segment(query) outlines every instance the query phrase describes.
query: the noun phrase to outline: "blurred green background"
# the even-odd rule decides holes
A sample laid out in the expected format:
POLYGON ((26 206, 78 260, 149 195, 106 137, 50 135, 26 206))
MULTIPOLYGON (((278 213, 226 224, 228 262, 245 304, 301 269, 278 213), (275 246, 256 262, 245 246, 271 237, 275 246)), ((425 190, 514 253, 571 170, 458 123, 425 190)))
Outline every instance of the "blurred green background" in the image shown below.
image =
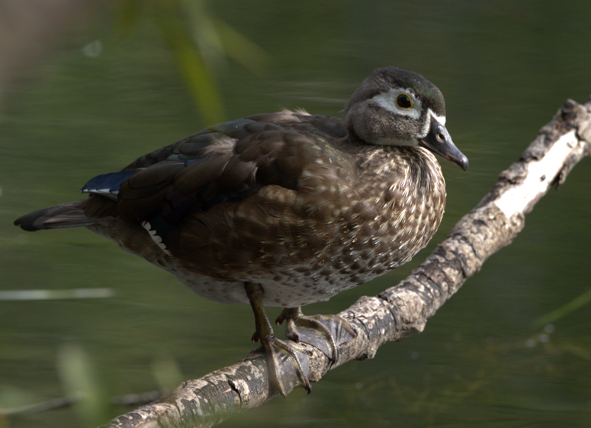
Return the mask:
MULTIPOLYGON (((442 162, 448 186, 448 205, 443 224, 430 245, 409 264, 373 282, 336 296, 330 302, 306 307, 305 313, 337 313, 365 294, 373 295, 403 279, 492 187, 499 172, 513 163, 568 97, 584 103, 591 92, 591 1, 516 1, 351 1, 322 0, 290 2, 263 0, 81 2, 64 0, 52 2, 0 0, 0 291, 108 289, 112 297, 69 299, 63 297, 17 301, 4 292, 0 305, 0 409, 12 409, 65 396, 83 388, 91 393, 79 405, 48 412, 0 414, 0 427, 81 427, 101 423, 132 408, 108 404, 108 398, 173 386, 234 362, 249 352, 254 325, 250 307, 221 305, 196 297, 167 273, 119 250, 115 244, 83 229, 26 233, 12 226, 13 219, 29 211, 80 198, 79 189, 93 175, 119 170, 137 157, 216 122, 284 108, 304 108, 313 113, 337 115, 358 84, 374 69, 388 64, 419 72, 437 85, 446 96, 448 128, 457 146, 471 159, 466 173, 448 162, 442 162)), ((492 257, 431 320, 424 333, 380 348, 374 360, 350 363, 329 373, 308 397, 301 389, 224 423, 229 427, 359 427, 591 427, 591 312, 589 308, 591 237, 591 167, 586 160, 576 167, 558 193, 553 191, 538 204, 514 244, 492 257), (558 309, 550 320, 535 322, 558 309), (574 308, 563 307, 579 297, 574 308)))

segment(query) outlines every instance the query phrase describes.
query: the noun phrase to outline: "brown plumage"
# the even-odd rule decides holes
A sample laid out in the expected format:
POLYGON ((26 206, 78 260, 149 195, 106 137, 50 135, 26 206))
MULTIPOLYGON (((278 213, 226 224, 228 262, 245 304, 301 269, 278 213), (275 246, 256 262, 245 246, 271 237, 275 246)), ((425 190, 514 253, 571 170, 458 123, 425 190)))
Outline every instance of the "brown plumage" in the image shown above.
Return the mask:
POLYGON ((440 91, 420 75, 389 67, 376 70, 355 93, 345 110, 345 120, 289 111, 254 116, 214 126, 137 159, 122 171, 93 178, 82 190, 92 194, 85 200, 31 213, 16 221, 25 231, 82 225, 117 242, 121 247, 172 273, 199 295, 223 303, 252 303, 257 319, 257 335, 271 354, 277 343, 265 344, 270 333, 259 326, 256 304, 294 308, 327 299, 340 292, 363 283, 405 263, 427 244, 440 224, 445 206, 445 183, 433 150, 466 169, 469 162, 452 143, 445 127, 445 105, 440 91), (261 294, 256 297, 246 284, 258 284, 261 294))

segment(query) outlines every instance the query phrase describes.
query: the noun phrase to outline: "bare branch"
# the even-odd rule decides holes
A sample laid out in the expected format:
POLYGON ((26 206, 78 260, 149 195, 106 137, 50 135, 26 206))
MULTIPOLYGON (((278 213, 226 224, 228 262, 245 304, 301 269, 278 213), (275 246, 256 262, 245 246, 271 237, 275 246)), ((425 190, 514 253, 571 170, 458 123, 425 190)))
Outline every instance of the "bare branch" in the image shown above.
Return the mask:
MULTIPOLYGON (((525 216, 553 185, 560 186, 574 166, 591 152, 591 101, 584 105, 568 100, 549 123, 545 125, 518 161, 501 173, 494 187, 473 210, 458 222, 446 240, 439 245, 429 257, 402 282, 374 297, 362 297, 352 306, 339 314, 350 321, 360 333, 356 338, 340 347, 338 361, 332 366, 323 353, 311 346, 307 346, 312 352, 309 362, 309 379, 318 382, 326 372, 349 361, 372 358, 379 347, 386 342, 397 341, 423 331, 427 320, 459 289, 466 279, 477 273, 488 257, 509 244, 523 228, 525 216)), ((210 427, 226 419, 233 413, 258 406, 272 398, 269 388, 265 360, 260 351, 254 351, 238 363, 207 375, 199 379, 184 382, 168 396, 114 419, 108 424, 109 428, 149 428, 161 426, 210 427)))

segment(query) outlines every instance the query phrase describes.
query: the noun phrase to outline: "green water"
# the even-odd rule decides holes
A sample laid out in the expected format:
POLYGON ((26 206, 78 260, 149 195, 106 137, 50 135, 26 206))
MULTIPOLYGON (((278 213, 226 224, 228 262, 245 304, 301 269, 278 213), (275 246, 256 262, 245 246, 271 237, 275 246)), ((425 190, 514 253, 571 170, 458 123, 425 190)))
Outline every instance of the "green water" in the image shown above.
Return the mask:
MULTIPOLYGON (((158 361, 174 361, 182 379, 195 378, 234 362, 249 352, 254 325, 250 308, 217 304, 194 296, 174 278, 84 229, 27 233, 12 226, 15 217, 43 207, 80 198, 79 189, 93 175, 118 170, 137 157, 209 125, 202 120, 168 46, 151 18, 140 17, 134 29, 122 37, 110 9, 69 33, 26 73, 27 78, 9 87, 0 111, 0 290, 109 288, 116 294, 111 298, 0 301, 0 407, 14 407, 65 396, 69 384, 59 367, 68 349, 82 349, 107 397, 158 389, 158 361), (86 56, 81 48, 99 39, 103 50, 97 57, 86 56)), ((567 97, 583 103, 591 92, 591 2, 513 1, 373 1, 223 1, 211 2, 209 11, 266 51, 268 60, 257 75, 231 59, 215 72, 227 119, 298 106, 314 113, 337 115, 354 89, 375 67, 393 65, 419 72, 435 83, 447 97, 447 126, 457 146, 471 159, 467 173, 445 161, 443 166, 448 185, 448 205, 444 222, 429 247, 404 267, 376 281, 304 309, 308 313, 336 313, 364 294, 372 295, 403 278, 491 188, 499 172, 515 161, 567 97)), ((374 360, 350 363, 329 373, 308 396, 301 390, 228 421, 224 426, 379 427, 591 427, 591 313, 589 304, 558 318, 550 327, 532 328, 532 322, 587 292, 591 282, 590 163, 585 160, 575 168, 559 192, 551 191, 527 218, 525 228, 512 245, 491 258, 429 322, 424 333, 381 348, 374 360)), ((82 427, 90 421, 72 408, 0 418, 0 427, 82 427)), ((130 409, 114 406, 102 411, 103 422, 130 409)))

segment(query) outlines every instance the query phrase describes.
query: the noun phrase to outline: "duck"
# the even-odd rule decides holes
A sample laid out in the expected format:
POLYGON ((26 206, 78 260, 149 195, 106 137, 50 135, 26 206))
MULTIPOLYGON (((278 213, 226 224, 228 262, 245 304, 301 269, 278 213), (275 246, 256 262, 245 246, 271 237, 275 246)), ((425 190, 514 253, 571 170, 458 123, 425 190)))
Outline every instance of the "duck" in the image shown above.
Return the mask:
POLYGON ((251 340, 261 342, 266 357, 270 388, 284 396, 293 384, 312 390, 302 363, 306 350, 301 342, 315 345, 334 363, 338 358, 338 347, 358 334, 349 322, 335 315, 304 316, 301 306, 328 300, 337 294, 367 282, 406 263, 430 241, 440 225, 445 208, 446 194, 445 182, 436 154, 466 170, 470 162, 455 145, 446 127, 446 108, 442 92, 422 75, 394 67, 385 67, 374 70, 362 83, 345 106, 342 118, 310 114, 302 110, 258 114, 212 126, 140 157, 119 171, 98 175, 87 182, 81 191, 89 195, 85 199, 37 210, 14 221, 25 231, 84 227, 117 243, 121 248, 171 273, 198 295, 213 301, 229 304, 251 304, 255 319, 255 332, 251 340), (284 308, 276 322, 286 322, 287 341, 277 338, 264 309, 270 305, 284 308), (286 379, 288 370, 297 380, 286 379))

